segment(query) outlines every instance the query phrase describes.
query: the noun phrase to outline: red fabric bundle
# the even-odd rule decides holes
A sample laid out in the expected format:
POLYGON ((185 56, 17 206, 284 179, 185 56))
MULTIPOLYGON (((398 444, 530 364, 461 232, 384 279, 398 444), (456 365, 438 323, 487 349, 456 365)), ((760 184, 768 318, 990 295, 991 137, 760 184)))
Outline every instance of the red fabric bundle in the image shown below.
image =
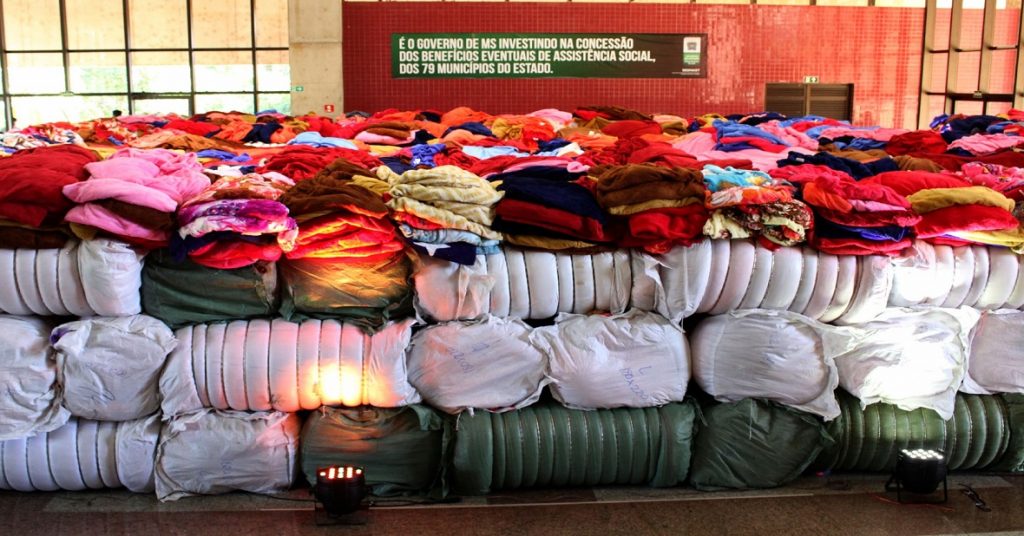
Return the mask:
POLYGON ((891 156, 895 156, 924 153, 931 153, 940 154, 945 152, 947 148, 947 144, 941 135, 936 132, 928 130, 920 130, 897 135, 892 137, 887 143, 884 150, 891 156))
POLYGON ((220 130, 219 126, 213 123, 207 122, 193 121, 181 119, 176 119, 169 122, 162 128, 178 130, 188 133, 204 137, 220 130))
POLYGON ((696 203, 684 207, 655 209, 639 213, 629 216, 626 225, 626 232, 618 241, 619 247, 641 248, 648 252, 655 254, 665 253, 676 245, 686 246, 703 239, 703 227, 708 218, 708 212, 702 204, 696 203))
POLYGON ((382 164, 380 160, 366 152, 342 148, 332 148, 328 149, 305 146, 290 146, 281 152, 269 158, 264 165, 257 169, 257 173, 264 173, 270 171, 278 172, 296 181, 307 179, 314 176, 321 170, 331 163, 340 158, 344 158, 365 168, 372 169, 382 164))
POLYGON ((835 255, 887 255, 892 256, 897 255, 904 249, 912 245, 912 240, 908 238, 897 241, 875 241, 845 238, 820 238, 816 236, 811 241, 815 248, 823 252, 835 255))
POLYGON ((190 259, 195 262, 204 266, 221 269, 234 269, 250 265, 258 261, 276 261, 281 257, 282 251, 276 242, 259 244, 240 240, 236 240, 212 242, 189 253, 190 259))
POLYGON ((662 132, 661 126, 657 123, 653 121, 629 120, 621 120, 610 123, 602 128, 602 133, 619 138, 629 138, 638 137, 645 134, 653 134, 660 135, 662 132))
POLYGON ((834 175, 823 175, 804 185, 803 198, 806 203, 812 206, 819 215, 831 221, 844 225, 860 227, 877 227, 894 225, 908 228, 920 221, 920 216, 912 212, 910 203, 901 195, 887 186, 866 181, 845 180, 834 175), (853 206, 849 203, 851 199, 878 203, 898 208, 894 210, 871 212, 854 210, 853 206))
POLYGON ((1020 224, 1010 212, 998 207, 972 204, 970 205, 955 205, 932 211, 923 215, 921 221, 914 226, 915 233, 919 238, 926 239, 957 231, 985 231, 1009 229, 1015 228, 1020 224))
POLYGON ((506 221, 545 229, 565 236, 572 237, 591 242, 607 242, 612 241, 612 237, 607 233, 599 221, 566 211, 529 202, 506 198, 496 205, 495 211, 497 215, 506 221))
POLYGON ((969 182, 952 175, 919 171, 893 171, 879 174, 861 181, 862 184, 878 184, 886 186, 903 196, 909 196, 921 190, 940 188, 958 188, 972 186, 969 182))
POLYGON ((812 182, 819 177, 831 177, 837 180, 844 180, 853 181, 854 179, 849 175, 845 173, 823 165, 806 164, 791 166, 785 166, 768 171, 769 175, 776 179, 784 180, 794 184, 801 184, 812 182))
POLYGON ((65 185, 85 180, 87 176, 84 166, 99 159, 95 152, 74 145, 55 145, 16 152, 11 157, 0 159, 0 217, 37 228, 46 223, 58 223, 74 204, 61 193, 65 185))

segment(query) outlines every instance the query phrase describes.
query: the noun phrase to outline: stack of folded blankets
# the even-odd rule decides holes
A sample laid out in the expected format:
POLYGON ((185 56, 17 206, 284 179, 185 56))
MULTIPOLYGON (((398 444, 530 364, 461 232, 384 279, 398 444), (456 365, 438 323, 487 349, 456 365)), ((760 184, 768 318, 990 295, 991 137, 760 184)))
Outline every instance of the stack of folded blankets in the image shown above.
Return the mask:
POLYGON ((911 244, 911 229, 922 219, 912 209, 909 201, 893 189, 876 182, 855 180, 847 174, 825 166, 804 164, 784 167, 772 172, 773 176, 803 185, 802 194, 804 202, 812 207, 817 216, 811 244, 818 250, 837 255, 896 255, 911 244))
POLYGON ((813 214, 805 204, 794 198, 794 186, 778 181, 768 174, 760 171, 737 170, 731 167, 723 168, 713 165, 705 165, 703 172, 703 179, 707 186, 708 192, 705 204, 711 212, 702 233, 712 238, 729 239, 757 237, 777 246, 790 246, 804 242, 807 233, 813 226, 813 214))
POLYGON ((74 204, 62 194, 63 187, 86 179, 89 175, 84 166, 99 159, 98 155, 92 151, 73 145, 57 145, 19 151, 10 157, 0 160, 0 248, 61 248, 70 236, 61 223, 66 213, 74 204))
POLYGON ((516 245, 554 250, 579 250, 613 242, 614 236, 607 227, 608 215, 602 210, 588 186, 591 181, 585 177, 585 169, 568 161, 556 162, 537 161, 523 167, 508 167, 504 171, 487 177, 504 196, 495 208, 496 218, 494 228, 505 234, 505 241, 516 245))
POLYGON ((702 230, 709 215, 704 206, 706 189, 700 172, 692 169, 663 167, 650 164, 629 164, 621 166, 604 166, 590 169, 590 177, 596 180, 595 193, 598 204, 611 215, 622 218, 628 231, 619 241, 619 245, 626 247, 637 247, 654 254, 666 253, 675 245, 687 246, 702 238, 702 230))
POLYGON ((904 196, 921 219, 914 227, 915 236, 932 243, 959 246, 973 243, 1006 246, 1019 253, 1024 251, 1024 233, 1020 228, 1020 223, 1014 215, 1015 202, 1000 192, 984 186, 976 186, 956 176, 923 172, 904 171, 880 174, 866 181, 870 183, 884 185, 904 196))
POLYGON ((166 247, 175 225, 174 215, 179 205, 198 194, 210 185, 210 180, 203 173, 195 154, 174 152, 162 149, 146 150, 127 148, 118 151, 106 160, 89 163, 85 167, 90 176, 88 180, 67 185, 63 189, 64 195, 78 204, 67 213, 65 219, 80 238, 89 239, 99 235, 107 235, 126 242, 150 248, 166 247))
POLYGON ((494 221, 494 206, 502 196, 488 181, 471 172, 452 166, 445 165, 427 169, 414 169, 399 175, 384 166, 377 169, 378 176, 390 184, 388 205, 394 212, 393 216, 402 232, 418 250, 427 254, 462 264, 474 264, 477 254, 492 254, 498 251, 497 242, 503 235, 491 227, 494 221))
POLYGON ((281 196, 280 200, 297 223, 298 231, 294 249, 285 253, 286 259, 279 264, 286 289, 282 312, 287 319, 294 313, 329 314, 351 318, 367 319, 371 325, 379 327, 388 316, 391 308, 409 298, 410 290, 408 283, 410 261, 404 250, 404 243, 389 218, 389 211, 380 195, 352 181, 353 174, 369 172, 352 163, 340 159, 314 177, 300 182, 281 196))
POLYGON ((179 230, 170 243, 172 252, 181 261, 187 256, 196 263, 213 268, 230 269, 244 267, 259 261, 276 261, 283 251, 292 251, 299 228, 289 215, 287 207, 278 200, 285 191, 295 184, 292 180, 277 173, 270 173, 222 177, 180 207, 178 214, 179 230))

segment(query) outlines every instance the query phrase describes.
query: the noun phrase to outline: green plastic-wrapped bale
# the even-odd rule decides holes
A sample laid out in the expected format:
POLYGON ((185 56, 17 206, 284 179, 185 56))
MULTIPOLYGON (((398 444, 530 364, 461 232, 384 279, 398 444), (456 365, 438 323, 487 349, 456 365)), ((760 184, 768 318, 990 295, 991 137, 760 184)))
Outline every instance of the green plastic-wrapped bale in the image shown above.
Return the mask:
POLYGON ((375 495, 390 495, 443 490, 443 455, 448 435, 446 423, 437 412, 423 405, 412 405, 400 408, 390 409, 368 407, 348 408, 323 407, 309 416, 303 428, 301 438, 301 463, 303 472, 310 484, 315 483, 317 468, 330 465, 352 465, 362 467, 368 484, 375 495))
POLYGON ((182 262, 175 262, 168 250, 156 250, 147 255, 142 275, 142 306, 145 313, 159 319, 175 329, 184 325, 227 320, 256 318, 274 315, 278 307, 278 294, 277 271, 274 263, 260 262, 242 268, 227 270, 205 267, 187 259, 182 262))
POLYGON ((890 471, 895 465, 897 453, 902 449, 934 449, 944 452, 950 470, 980 470, 989 468, 1002 459, 1010 444, 1011 432, 1009 407, 1002 396, 957 394, 953 417, 946 422, 934 411, 922 408, 910 411, 902 410, 893 405, 878 403, 862 408, 857 398, 841 390, 836 393, 841 409, 841 416, 828 424, 828 431, 836 440, 835 444, 820 456, 814 467, 839 471, 874 472, 890 471))
POLYGON ((811 463, 831 440, 817 417, 762 400, 747 399, 738 402, 709 405, 703 409, 703 420, 694 443, 693 462, 690 474, 690 483, 696 488, 704 490, 762 488, 781 486, 797 478, 811 463))
POLYGON ((454 485, 456 492, 464 494, 483 494, 502 489, 608 485, 613 484, 645 484, 662 487, 678 485, 684 482, 688 473, 696 410, 693 403, 675 403, 656 408, 624 408, 589 411, 568 409, 556 403, 547 402, 504 413, 476 412, 475 416, 463 412, 456 425, 454 452, 454 485))

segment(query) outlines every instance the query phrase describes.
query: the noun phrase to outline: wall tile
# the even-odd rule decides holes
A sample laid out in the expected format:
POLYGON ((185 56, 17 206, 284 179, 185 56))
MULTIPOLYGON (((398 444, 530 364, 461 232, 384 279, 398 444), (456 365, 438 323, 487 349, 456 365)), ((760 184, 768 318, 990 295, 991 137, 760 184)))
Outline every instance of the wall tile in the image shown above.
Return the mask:
POLYGON ((346 110, 377 110, 391 107, 445 109, 462 105, 492 112, 526 112, 545 107, 568 109, 587 104, 612 104, 646 111, 693 115, 707 112, 742 113, 763 110, 765 83, 801 81, 804 75, 818 76, 823 83, 855 83, 855 122, 911 127, 916 125, 923 10, 912 8, 879 9, 830 6, 771 6, 645 3, 583 3, 551 3, 429 2, 344 3, 344 82, 346 110), (561 32, 708 33, 709 75, 704 79, 394 79, 390 76, 390 36, 392 32, 561 32))

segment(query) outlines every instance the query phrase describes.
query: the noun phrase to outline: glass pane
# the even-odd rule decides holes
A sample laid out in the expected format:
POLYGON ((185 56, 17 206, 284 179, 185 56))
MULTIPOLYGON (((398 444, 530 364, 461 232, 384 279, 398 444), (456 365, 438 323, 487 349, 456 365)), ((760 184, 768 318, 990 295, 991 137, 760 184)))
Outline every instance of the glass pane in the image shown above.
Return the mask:
POLYGON ((211 111, 222 111, 226 112, 235 111, 249 113, 254 113, 253 106, 253 99, 251 94, 215 94, 211 95, 195 95, 195 101, 196 109, 199 113, 211 111))
POLYGON ((281 113, 291 115, 291 97, 290 93, 278 93, 276 94, 258 94, 258 111, 265 111, 274 110, 281 113))
POLYGON ((109 49, 124 48, 123 12, 121 0, 65 0, 68 30, 68 48, 73 49, 109 49))
POLYGON ((125 57, 123 53, 103 52, 96 53, 70 53, 70 75, 71 91, 80 93, 127 92, 127 76, 125 64, 125 57))
POLYGON ((161 92, 189 92, 191 87, 187 52, 137 52, 132 54, 132 90, 136 92, 156 93, 161 92))
POLYGON ((288 15, 287 0, 255 0, 256 47, 288 47, 288 15))
POLYGON ((196 52, 194 56, 195 60, 195 78, 197 91, 250 91, 254 90, 252 56, 249 51, 243 52, 196 52))
POLYGON ((868 0, 818 0, 817 3, 818 6, 868 6, 868 0))
POLYGON ((262 52, 257 52, 257 75, 258 89, 262 91, 290 91, 290 69, 288 51, 264 51, 262 52))
POLYGON ((811 0, 758 0, 757 3, 759 5, 809 5, 811 0))
POLYGON ((130 0, 129 6, 130 12, 130 29, 131 41, 133 48, 188 48, 188 32, 186 0, 130 0))
POLYGON ((9 89, 11 93, 61 93, 65 91, 63 60, 61 54, 24 54, 12 53, 7 56, 9 75, 9 89))
POLYGON ((167 99, 137 99, 133 101, 134 108, 133 112, 136 114, 165 114, 174 113, 184 117, 190 116, 189 101, 187 98, 171 98, 167 99))
POLYGON ((192 12, 193 46, 197 48, 246 48, 251 47, 252 39, 250 4, 249 0, 216 0, 193 2, 192 12))
POLYGON ((58 0, 4 0, 3 5, 3 11, 6 46, 8 50, 61 50, 61 36, 59 4, 58 0))
POLYGON ((89 97, 75 96, 12 97, 13 116, 16 120, 19 128, 41 123, 58 121, 77 122, 102 117, 110 117, 114 109, 127 110, 127 96, 116 96, 89 97))

